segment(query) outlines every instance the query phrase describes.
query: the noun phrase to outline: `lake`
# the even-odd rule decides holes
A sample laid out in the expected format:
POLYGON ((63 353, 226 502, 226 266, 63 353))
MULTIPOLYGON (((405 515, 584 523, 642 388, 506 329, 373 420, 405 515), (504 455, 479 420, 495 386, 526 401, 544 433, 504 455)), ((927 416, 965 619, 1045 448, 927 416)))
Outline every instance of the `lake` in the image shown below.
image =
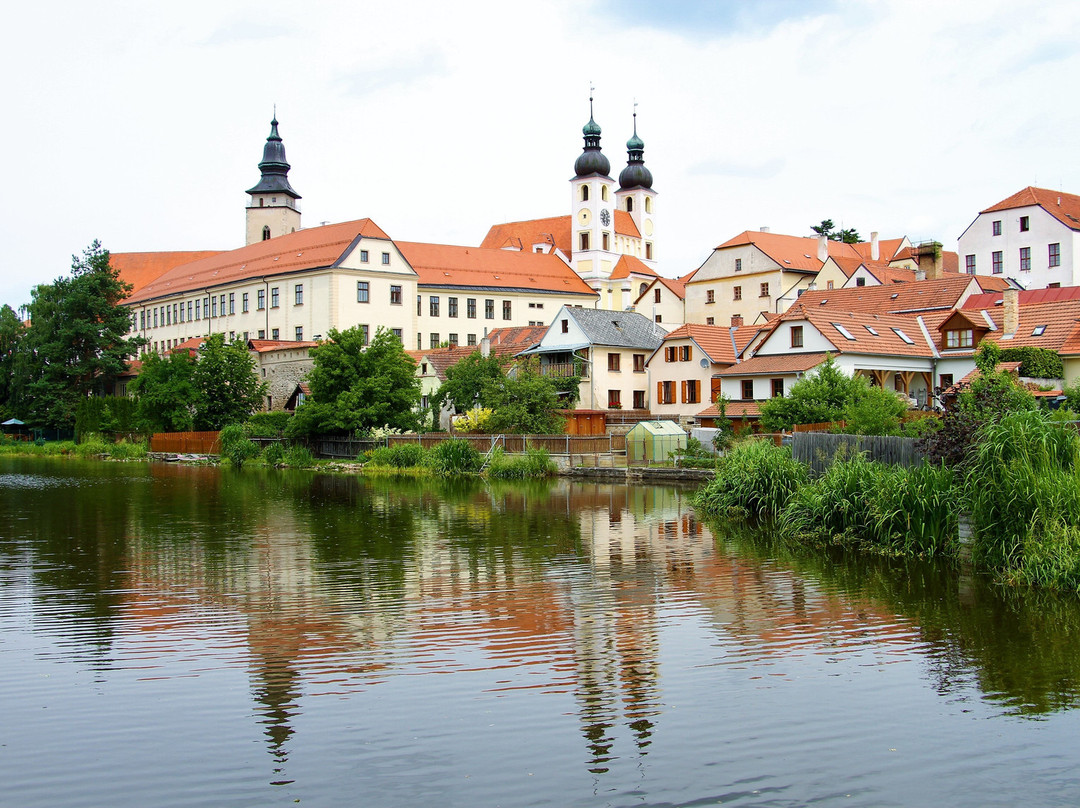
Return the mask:
POLYGON ((355 477, 273 470, 0 458, 0 772, 4 806, 533 806, 1074 805, 1080 802, 1080 608, 1076 599, 1008 592, 948 566, 793 551, 740 523, 703 525, 689 506, 691 489, 566 481, 520 484, 355 477))

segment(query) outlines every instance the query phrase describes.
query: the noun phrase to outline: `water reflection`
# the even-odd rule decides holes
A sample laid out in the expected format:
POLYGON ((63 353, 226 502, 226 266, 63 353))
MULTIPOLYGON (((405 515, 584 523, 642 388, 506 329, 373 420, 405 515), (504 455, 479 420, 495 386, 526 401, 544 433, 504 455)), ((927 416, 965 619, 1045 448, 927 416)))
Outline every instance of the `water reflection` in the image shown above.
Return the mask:
MULTIPOLYGON (((144 682, 207 678, 238 668, 246 670, 251 708, 273 767, 267 781, 286 788, 296 784, 290 763, 297 750, 320 741, 303 723, 323 702, 377 706, 383 698, 407 711, 396 718, 408 724, 407 698, 430 709, 468 698, 490 706, 509 699, 521 712, 561 704, 541 718, 554 736, 564 714, 576 724, 577 764, 593 778, 623 777, 629 761, 644 778, 650 756, 673 746, 681 710, 698 703, 718 725, 739 698, 789 682, 821 680, 824 694, 831 665, 842 665, 851 688, 859 671, 917 662, 940 699, 984 699, 1012 715, 1043 716, 1075 706, 1080 692, 1080 612, 1075 601, 1003 594, 978 578, 960 584, 954 570, 933 565, 800 553, 738 526, 700 524, 681 489, 556 481, 529 485, 404 480, 146 465, 89 465, 3 460, 0 477, 0 626, 22 626, 21 610, 29 609, 30 630, 54 638, 44 653, 56 661, 89 665, 102 682, 128 671, 144 682)), ((481 744, 474 731, 449 744, 481 744)), ((547 755, 562 747, 547 739, 547 755)))

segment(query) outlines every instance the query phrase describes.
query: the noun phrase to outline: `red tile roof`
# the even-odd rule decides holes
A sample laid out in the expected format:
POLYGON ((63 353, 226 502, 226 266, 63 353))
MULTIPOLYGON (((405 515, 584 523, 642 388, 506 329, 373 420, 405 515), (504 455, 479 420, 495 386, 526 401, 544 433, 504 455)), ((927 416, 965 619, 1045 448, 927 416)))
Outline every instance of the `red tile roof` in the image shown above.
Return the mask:
MULTIPOLYGON (((717 246, 717 250, 737 246, 754 245, 775 262, 786 269, 817 272, 821 267, 823 262, 817 259, 818 239, 792 236, 776 233, 756 231, 745 231, 717 246)), ((833 257, 862 258, 853 245, 835 241, 827 241, 828 254, 833 257)))
POLYGON ((864 311, 874 313, 916 312, 954 307, 970 289, 978 290, 979 284, 976 276, 952 275, 936 280, 926 280, 917 282, 827 290, 805 291, 797 301, 807 308, 819 306, 848 311, 864 311))
POLYGON ((122 281, 133 286, 131 294, 134 294, 153 281, 178 266, 202 259, 219 255, 221 251, 181 251, 177 252, 146 252, 110 253, 110 266, 118 270, 122 281))
POLYGON ((305 229, 177 266, 131 295, 130 302, 142 302, 161 296, 202 289, 226 283, 330 266, 342 257, 357 237, 384 239, 390 238, 369 218, 354 221, 305 229))
POLYGON ((824 361, 827 354, 823 352, 801 353, 770 355, 760 355, 753 357, 719 372, 717 376, 728 377, 779 374, 788 374, 804 372, 818 366, 824 361))
POLYGON ((252 339, 248 341, 248 349, 260 354, 283 350, 303 348, 308 349, 320 344, 316 341, 306 341, 266 340, 252 339))
MULTIPOLYGON (((725 410, 726 417, 730 419, 739 418, 760 418, 760 404, 756 401, 737 401, 728 401, 725 410)), ((696 414, 696 418, 703 419, 720 417, 718 406, 714 403, 704 410, 696 414)))
MULTIPOLYGON (((690 339, 694 341, 706 354, 713 363, 728 364, 734 364, 736 357, 732 329, 725 327, 694 324, 685 324, 665 335, 663 339, 664 343, 690 339)), ((744 326, 742 328, 750 330, 750 327, 744 326)))
MULTIPOLYGON (((1018 299, 1020 306, 1065 300, 1075 300, 1080 299, 1080 287, 1062 287, 1032 290, 1022 290, 1018 292, 1018 299)), ((992 308, 996 305, 1000 305, 1003 299, 1001 292, 973 295, 966 300, 961 309, 975 309, 992 308)))
MULTIPOLYGON (((531 251, 534 244, 551 244, 569 258, 573 250, 572 231, 572 217, 567 215, 498 224, 492 226, 479 246, 486 248, 531 251)), ((614 213, 614 230, 616 234, 640 238, 640 233, 632 217, 628 212, 616 209, 614 213)))
POLYGON ((1080 196, 1057 191, 1029 186, 1017 192, 998 203, 979 212, 987 213, 1031 206, 1040 206, 1067 227, 1073 230, 1080 230, 1080 196))
POLYGON ((596 294, 564 261, 554 254, 535 253, 528 251, 509 251, 497 249, 408 242, 394 242, 402 254, 417 273, 420 286, 444 286, 482 288, 519 289, 567 294, 586 295, 595 299, 596 294))
POLYGON ((786 322, 797 321, 807 321, 829 341, 836 349, 835 353, 843 353, 890 356, 930 357, 934 355, 934 349, 914 316, 907 316, 861 312, 845 312, 834 309, 806 308, 797 303, 784 314, 782 319, 786 322), (911 340, 911 345, 901 337, 897 329, 911 340), (838 328, 837 324, 851 335, 851 340, 838 328))
POLYGON ((493 352, 500 354, 510 354, 517 353, 540 342, 548 330, 548 326, 519 326, 492 329, 487 335, 490 341, 493 352))
POLYGON ((613 280, 629 277, 631 274, 644 275, 655 278, 659 277, 657 273, 638 258, 628 255, 622 255, 613 269, 610 278, 613 280))
POLYGON ((170 349, 165 352, 166 356, 179 353, 186 353, 190 356, 195 356, 200 348, 205 342, 205 338, 199 337, 194 337, 183 341, 175 345, 170 349))
MULTIPOLYGON (((887 262, 894 259, 906 239, 902 237, 895 239, 879 239, 879 261, 887 262)), ((872 242, 860 242, 851 245, 858 253, 861 258, 865 260, 872 260, 872 242)))
POLYGON ((961 311, 967 315, 988 316, 995 324, 998 330, 987 332, 984 338, 993 340, 1003 347, 1018 346, 1030 346, 1047 348, 1062 353, 1071 353, 1080 347, 1077 341, 1077 332, 1080 325, 1080 296, 1031 302, 1025 300, 1025 295, 1037 296, 1039 292, 1059 290, 1036 290, 1030 293, 1020 292, 1019 323, 1016 333, 1012 338, 1006 340, 1003 330, 1004 306, 994 304, 1001 299, 1000 295, 980 295, 972 306, 966 304, 961 311), (1041 335, 1033 333, 1038 327, 1043 327, 1041 335), (977 305, 984 301, 984 306, 977 305))

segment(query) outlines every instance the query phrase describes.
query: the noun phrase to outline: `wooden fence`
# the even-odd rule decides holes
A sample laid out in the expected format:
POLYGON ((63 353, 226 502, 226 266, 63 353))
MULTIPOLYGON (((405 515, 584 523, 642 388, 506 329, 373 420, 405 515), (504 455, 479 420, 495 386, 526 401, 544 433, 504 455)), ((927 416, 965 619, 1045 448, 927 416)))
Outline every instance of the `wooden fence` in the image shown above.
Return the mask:
POLYGON ((912 467, 921 464, 923 459, 916 449, 917 439, 892 436, 866 436, 817 432, 797 432, 792 437, 792 454, 795 459, 808 465, 812 476, 820 475, 831 465, 838 453, 842 456, 850 456, 856 453, 863 453, 867 459, 883 463, 912 467))
POLYGON ((150 438, 150 452, 177 454, 220 454, 219 431, 199 432, 155 433, 150 438))
POLYGON ((367 453, 383 446, 393 446, 405 444, 417 444, 427 449, 452 438, 465 439, 479 451, 485 454, 498 445, 509 453, 522 453, 529 449, 545 449, 549 454, 566 455, 593 454, 624 454, 626 446, 625 436, 621 435, 503 435, 490 434, 454 435, 447 433, 411 433, 374 441, 349 438, 320 438, 314 441, 313 448, 317 456, 333 458, 354 458, 362 452, 367 453))

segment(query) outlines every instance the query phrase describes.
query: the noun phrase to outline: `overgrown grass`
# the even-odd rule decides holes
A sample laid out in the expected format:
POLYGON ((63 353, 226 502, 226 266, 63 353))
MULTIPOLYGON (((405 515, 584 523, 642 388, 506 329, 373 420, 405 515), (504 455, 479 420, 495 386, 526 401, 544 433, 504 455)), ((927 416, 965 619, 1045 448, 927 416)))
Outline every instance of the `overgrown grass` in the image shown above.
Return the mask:
POLYGON ((547 451, 542 449, 528 449, 524 455, 508 457, 500 446, 493 452, 491 460, 486 470, 487 477, 498 479, 511 479, 542 478, 555 474, 556 468, 547 451))
POLYGON ((0 441, 0 455, 43 456, 67 456, 79 458, 106 457, 117 460, 143 459, 147 454, 147 445, 145 441, 134 441, 122 440, 112 444, 96 434, 88 434, 80 444, 73 441, 34 442, 13 440, 7 437, 0 441))
POLYGON ((784 534, 799 541, 820 544, 837 544, 884 554, 933 557, 956 555, 956 509, 953 472, 945 467, 925 465, 910 469, 867 461, 860 453, 853 457, 835 462, 820 478, 799 488, 783 512, 781 522, 784 534))
POLYGON ((312 452, 307 447, 297 444, 293 444, 283 451, 281 462, 285 465, 294 468, 311 468, 316 465, 316 461, 312 452))
POLYGON ((452 439, 441 442, 433 447, 428 454, 427 463, 436 474, 446 475, 478 472, 483 462, 483 456, 472 445, 469 441, 460 439, 452 439))
POLYGON ((368 455, 366 465, 374 467, 395 468, 399 469, 416 467, 424 464, 426 456, 425 450, 418 444, 399 444, 394 446, 380 447, 374 450, 368 455))
POLYGON ((775 446, 770 442, 752 439, 735 444, 716 464, 716 476, 699 490, 693 501, 694 506, 707 514, 720 515, 735 513, 769 516, 777 516, 798 488, 809 480, 807 467, 793 459, 788 448, 775 446))

